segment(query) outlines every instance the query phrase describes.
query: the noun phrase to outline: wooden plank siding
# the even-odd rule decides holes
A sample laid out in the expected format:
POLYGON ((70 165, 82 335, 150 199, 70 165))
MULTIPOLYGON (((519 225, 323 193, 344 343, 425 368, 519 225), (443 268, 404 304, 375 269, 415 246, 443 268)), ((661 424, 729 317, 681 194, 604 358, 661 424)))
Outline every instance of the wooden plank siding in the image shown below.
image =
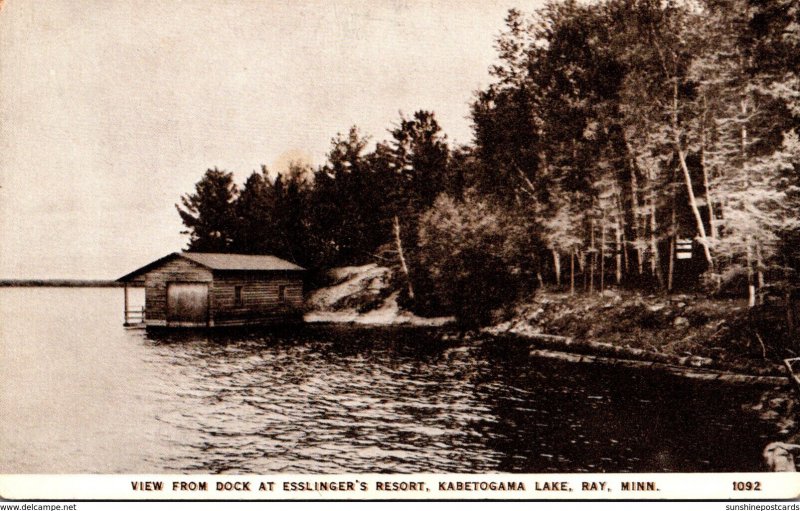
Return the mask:
POLYGON ((206 282, 210 284, 214 278, 211 271, 197 264, 181 258, 175 258, 150 271, 145 274, 145 292, 146 326, 166 326, 167 308, 167 283, 172 282, 206 282))
POLYGON ((206 283, 209 289, 208 326, 241 325, 263 323, 276 323, 284 321, 301 319, 303 303, 303 282, 301 274, 291 271, 256 271, 212 270, 185 258, 175 257, 151 269, 144 274, 146 321, 146 326, 176 326, 167 323, 167 288, 170 283, 206 283), (241 286, 241 303, 236 303, 235 288, 241 286), (279 286, 284 286, 284 301, 279 299, 279 286))
POLYGON ((212 315, 214 325, 233 325, 279 321, 285 319, 298 319, 302 313, 303 295, 303 283, 301 277, 287 272, 214 272, 214 280, 211 291, 212 315), (241 304, 236 304, 235 291, 236 286, 241 286, 241 304), (285 300, 279 301, 279 286, 285 286, 285 300))
POLYGON ((149 327, 194 327, 280 323, 301 321, 303 309, 303 280, 305 269, 295 264, 270 255, 255 255, 224 253, 201 253, 173 252, 117 279, 124 284, 145 284, 145 325, 149 327))

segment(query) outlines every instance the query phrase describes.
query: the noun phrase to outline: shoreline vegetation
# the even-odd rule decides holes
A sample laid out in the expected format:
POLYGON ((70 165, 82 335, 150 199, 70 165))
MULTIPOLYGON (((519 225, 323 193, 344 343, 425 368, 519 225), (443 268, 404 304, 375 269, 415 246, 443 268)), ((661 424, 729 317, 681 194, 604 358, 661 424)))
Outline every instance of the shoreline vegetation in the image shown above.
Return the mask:
MULTIPOLYGON (((761 419, 775 423, 781 441, 797 444, 797 398, 786 368, 752 336, 753 312, 743 299, 711 299, 702 295, 657 295, 628 290, 609 290, 597 295, 573 295, 566 291, 542 290, 517 302, 504 319, 485 327, 465 328, 452 316, 422 317, 404 309, 398 302, 399 291, 391 270, 374 264, 335 268, 325 274, 321 286, 309 292, 304 320, 310 327, 330 325, 348 328, 423 328, 443 343, 471 339, 491 349, 506 350, 516 356, 657 372, 706 382, 760 387, 764 389, 759 401, 745 404, 742 412, 757 414, 761 419)), ((46 285, 50 287, 117 287, 103 280, 55 281, 26 280, 11 282, 27 287, 46 285)))
POLYGON ((541 291, 514 307, 509 313, 509 318, 485 329, 495 335, 551 340, 566 347, 587 346, 596 354, 606 355, 623 350, 633 356, 659 362, 669 359, 680 365, 699 367, 734 368, 755 375, 786 375, 782 353, 764 343, 764 338, 776 337, 768 326, 775 321, 776 309, 765 307, 749 308, 744 298, 714 298, 699 294, 651 294, 633 290, 609 289, 597 295, 573 295, 568 292, 541 291))
MULTIPOLYGON (((742 299, 713 299, 700 295, 648 295, 628 290, 609 290, 597 295, 573 295, 568 292, 538 291, 505 313, 509 318, 481 328, 463 329, 454 316, 420 317, 399 306, 397 300, 399 294, 390 269, 373 264, 336 268, 327 272, 323 286, 308 293, 306 323, 348 324, 378 327, 388 326, 452 327, 456 334, 525 346, 545 357, 557 352, 610 359, 638 361, 662 366, 685 367, 687 374, 701 375, 704 370, 728 375, 739 374, 741 383, 758 382, 776 385, 790 385, 786 369, 780 360, 767 351, 753 325, 752 313, 742 299)), ((735 382, 737 377, 723 376, 723 380, 735 382)))
POLYGON ((431 327, 439 330, 439 339, 443 341, 471 338, 497 349, 506 349, 521 356, 659 372, 696 380, 734 385, 755 385, 763 388, 761 399, 746 406, 747 411, 775 424, 783 441, 797 443, 797 398, 788 372, 775 353, 768 352, 766 346, 758 340, 758 325, 764 321, 763 314, 751 309, 743 298, 715 299, 699 294, 648 294, 633 290, 609 290, 597 295, 575 295, 565 291, 540 291, 516 303, 506 319, 481 328, 462 329, 453 317, 422 318, 397 306, 398 291, 388 268, 370 264, 365 266, 336 268, 327 272, 323 286, 309 293, 306 321, 310 324, 325 324, 375 328, 400 327, 431 327))
MULTIPOLYGON (((474 138, 466 145, 452 144, 432 109, 400 114, 381 141, 352 126, 334 135, 323 164, 292 163, 287 171, 255 170, 239 183, 229 169, 209 168, 176 205, 191 251, 274 255, 309 269, 309 289, 331 285, 328 269, 373 264, 388 269, 383 300, 355 311, 321 309, 311 320, 393 322, 398 318, 453 317, 461 329, 476 329, 512 319, 516 308, 562 292, 591 309, 588 319, 566 312, 573 324, 588 324, 585 332, 572 332, 553 318, 542 332, 602 342, 634 342, 635 348, 739 360, 779 361, 800 354, 800 28, 795 11, 784 12, 750 0, 652 2, 643 0, 605 0, 590 4, 557 0, 531 12, 510 9, 495 41, 497 58, 489 70, 489 85, 476 91, 470 104, 474 138)), ((528 323, 540 321, 518 309, 528 323)))
MULTIPOLYGON (((768 385, 788 391, 792 382, 785 367, 777 357, 770 356, 754 325, 753 314, 743 299, 714 299, 698 294, 657 295, 628 290, 609 289, 597 295, 576 295, 565 291, 541 290, 516 304, 513 309, 505 311, 506 319, 481 328, 463 328, 454 316, 422 317, 404 308, 397 302, 400 294, 391 269, 373 264, 334 268, 324 274, 322 286, 308 292, 304 322, 310 325, 346 325, 376 328, 399 327, 442 328, 442 339, 469 337, 484 341, 488 339, 528 350, 529 356, 658 370, 691 378, 738 383, 768 385)), ((82 287, 95 288, 122 287, 118 282, 98 279, 0 279, 0 287, 82 287)))
POLYGON ((123 287, 123 284, 113 280, 91 279, 0 279, 0 287, 123 287))
POLYGON ((510 9, 495 43, 497 58, 489 70, 490 84, 475 93, 471 105, 474 139, 467 145, 451 145, 433 110, 419 110, 392 123, 386 140, 374 141, 356 126, 335 135, 323 165, 294 164, 288 172, 253 171, 240 186, 228 169, 209 169, 176 206, 188 235, 190 251, 273 254, 311 270, 308 321, 361 325, 412 325, 453 319, 456 331, 440 335, 469 336, 519 355, 651 368, 698 378, 769 385, 755 411, 778 424, 782 435, 797 437, 796 398, 784 360, 800 355, 800 32, 799 12, 748 0, 654 2, 635 0, 604 0, 590 4, 556 0, 530 13, 510 9))

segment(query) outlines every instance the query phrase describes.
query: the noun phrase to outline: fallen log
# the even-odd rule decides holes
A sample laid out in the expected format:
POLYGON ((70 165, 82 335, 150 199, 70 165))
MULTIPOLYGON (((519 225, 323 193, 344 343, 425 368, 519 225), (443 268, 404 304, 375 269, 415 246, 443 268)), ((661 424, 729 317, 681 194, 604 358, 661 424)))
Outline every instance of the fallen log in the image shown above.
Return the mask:
POLYGON ((745 371, 755 376, 773 376, 785 378, 783 367, 777 364, 766 367, 748 367, 744 369, 729 365, 707 357, 693 356, 679 356, 593 341, 580 341, 567 337, 543 334, 524 334, 505 332, 490 334, 492 338, 508 341, 525 342, 534 347, 549 350, 600 356, 618 359, 629 359, 666 364, 676 366, 714 369, 725 372, 737 373, 745 371))
POLYGON ((727 383, 768 385, 773 387, 786 385, 790 382, 786 376, 779 376, 752 375, 733 373, 713 369, 679 366, 653 361, 613 358, 602 356, 536 349, 532 349, 529 354, 534 357, 556 359, 565 361, 585 363, 594 363, 611 366, 651 369, 683 377, 707 381, 715 381, 727 383))

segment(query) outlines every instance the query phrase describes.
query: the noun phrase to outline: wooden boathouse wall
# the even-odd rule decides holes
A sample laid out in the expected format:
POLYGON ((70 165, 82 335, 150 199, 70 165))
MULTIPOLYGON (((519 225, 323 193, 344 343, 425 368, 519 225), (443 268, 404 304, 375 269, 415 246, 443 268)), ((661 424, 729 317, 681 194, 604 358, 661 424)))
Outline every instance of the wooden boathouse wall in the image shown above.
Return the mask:
POLYGON ((230 254, 197 254, 184 252, 171 254, 118 279, 126 285, 125 322, 126 326, 135 326, 128 308, 127 285, 145 285, 145 308, 140 314, 146 327, 207 327, 292 322, 301 320, 303 307, 303 281, 304 269, 292 263, 270 256, 254 256, 230 254))
POLYGON ((211 289, 213 318, 214 325, 242 325, 257 322, 279 321, 300 313, 303 303, 303 281, 297 276, 293 276, 286 272, 214 272, 213 284, 211 289), (236 287, 240 287, 242 300, 237 304, 235 294, 236 287))
MULTIPOLYGON (((169 283, 207 283, 210 288, 213 281, 213 275, 211 271, 197 264, 181 258, 176 258, 163 264, 145 274, 145 298, 146 326, 167 326, 167 288, 169 283)), ((213 326, 213 303, 209 303, 209 318, 208 326, 213 326)))

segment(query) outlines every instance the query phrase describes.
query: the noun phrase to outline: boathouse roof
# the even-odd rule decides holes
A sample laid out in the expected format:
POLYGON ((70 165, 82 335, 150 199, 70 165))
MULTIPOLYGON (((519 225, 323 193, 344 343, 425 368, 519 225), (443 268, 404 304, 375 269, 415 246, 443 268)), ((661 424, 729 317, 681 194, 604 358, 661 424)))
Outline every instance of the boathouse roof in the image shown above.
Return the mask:
POLYGON ((225 271, 305 271, 305 269, 293 263, 271 255, 253 255, 222 253, 175 252, 148 264, 118 279, 118 282, 130 282, 162 264, 177 257, 191 261, 210 270, 225 271))

